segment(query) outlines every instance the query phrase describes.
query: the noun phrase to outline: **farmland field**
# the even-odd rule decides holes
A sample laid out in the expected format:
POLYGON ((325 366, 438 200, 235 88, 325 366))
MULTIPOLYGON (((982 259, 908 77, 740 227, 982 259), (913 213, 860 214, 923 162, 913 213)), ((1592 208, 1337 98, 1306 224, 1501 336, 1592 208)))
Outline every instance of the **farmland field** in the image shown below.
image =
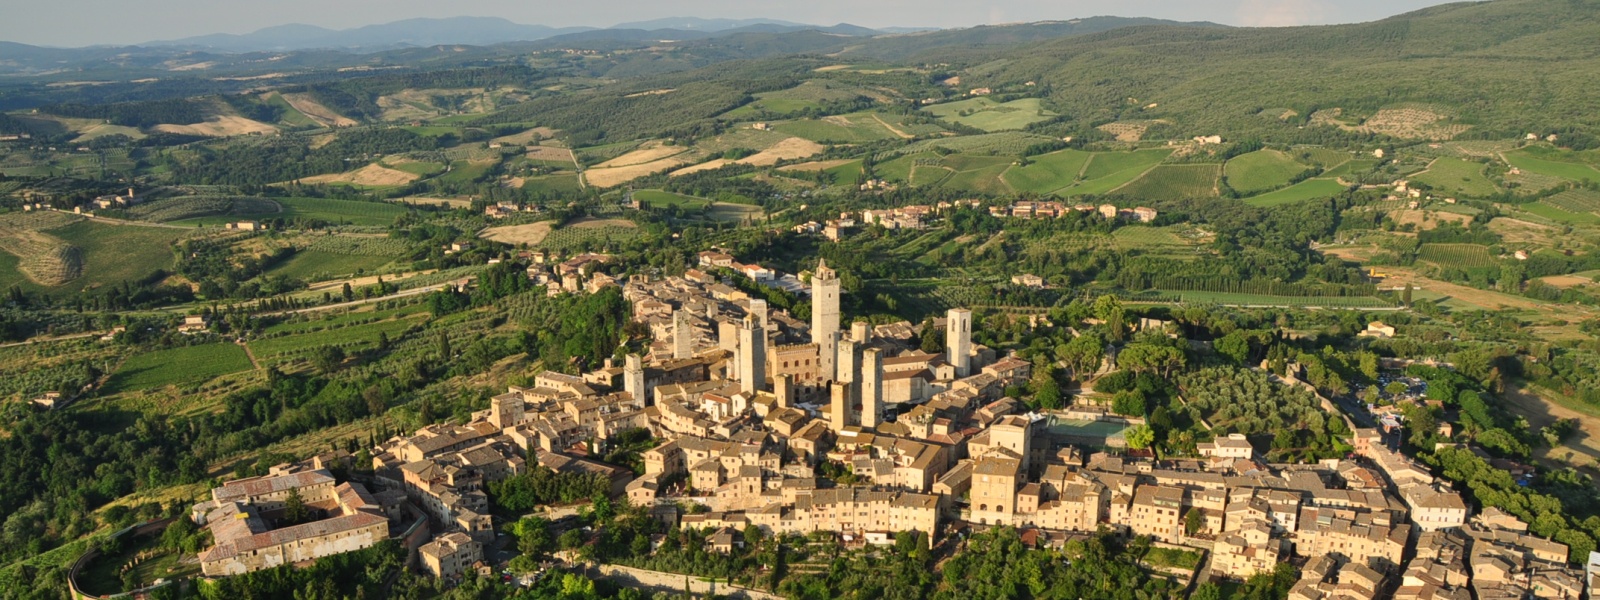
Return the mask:
POLYGON ((1600 181, 1600 171, 1588 165, 1578 163, 1558 161, 1535 157, 1525 152, 1511 152, 1504 155, 1507 161, 1513 166, 1526 171, 1573 181, 1600 181))
POLYGON ((1319 198, 1329 198, 1343 192, 1346 188, 1334 180, 1318 178, 1308 180, 1289 187, 1243 200, 1247 204, 1260 207, 1270 207, 1296 203, 1319 198))
POLYGON ((1113 152, 1097 153, 1084 169, 1084 177, 1091 180, 1128 172, 1132 170, 1142 172, 1158 164, 1172 153, 1168 150, 1158 149, 1130 152, 1113 152))
POLYGON ((1485 166, 1480 163, 1456 158, 1447 157, 1437 159, 1425 172, 1414 175, 1412 179, 1433 187, 1437 192, 1445 194, 1458 194, 1469 197, 1486 197, 1497 193, 1498 189, 1484 174, 1485 166))
POLYGON ((128 225, 114 225, 86 220, 76 220, 57 226, 42 222, 46 230, 0 228, 7 233, 6 239, 29 240, 45 244, 38 253, 30 253, 26 259, 16 259, 10 254, 0 253, 0 273, 0 285, 15 285, 27 290, 75 292, 142 278, 159 269, 170 269, 176 260, 170 243, 193 233, 184 230, 128 225), (47 276, 43 284, 24 275, 24 270, 47 276))
POLYGON ((1002 180, 1001 176, 1009 167, 1008 163, 957 172, 941 182, 941 187, 966 190, 983 193, 998 194, 1005 194, 1013 192, 1002 180))
POLYGON ((560 191, 569 192, 575 192, 581 189, 578 175, 573 173, 560 173, 549 175, 525 178, 522 185, 522 189, 556 192, 560 191))
POLYGON ((252 365, 243 348, 231 343, 213 343, 204 345, 181 347, 131 355, 111 377, 104 388, 110 393, 161 388, 166 386, 199 383, 224 375, 251 370, 252 365))
POLYGON ((1573 212, 1566 209, 1564 204, 1559 206, 1550 199, 1529 204, 1519 205, 1520 209, 1528 213, 1563 224, 1591 224, 1600 223, 1600 216, 1590 212, 1573 212))
POLYGON ((362 274, 380 271, 384 266, 394 262, 395 258, 390 256, 344 254, 310 249, 299 252, 273 269, 268 273, 311 282, 333 279, 353 274, 362 274))
POLYGON ((1004 175, 1005 182, 1018 191, 1040 193, 1047 193, 1067 187, 1073 184, 1093 155, 1088 153, 1076 150, 1063 150, 1063 151, 1032 157, 1032 164, 1012 169, 1004 175))
POLYGON ((860 143, 899 137, 876 120, 871 113, 855 113, 855 114, 824 117, 820 119, 791 121, 775 124, 772 128, 779 132, 821 143, 860 143))
POLYGON ((1158 227, 1136 226, 1126 226, 1114 230, 1113 236, 1120 251, 1180 260, 1192 260, 1198 258, 1202 252, 1201 247, 1178 234, 1185 226, 1158 227))
POLYGON ((1471 268, 1495 266, 1496 262, 1486 246, 1475 244, 1455 244, 1431 243, 1422 245, 1418 253, 1418 259, 1436 264, 1442 267, 1471 268))
POLYGON ((277 203, 265 198, 221 196, 191 196, 158 200, 129 208, 126 212, 134 219, 155 222, 166 222, 199 217, 275 214, 282 210, 277 203))
POLYGON ((1593 213, 1600 212, 1600 192, 1580 188, 1561 192, 1541 202, 1568 212, 1575 213, 1593 213))
POLYGON ((633 222, 622 220, 603 220, 601 221, 579 221, 551 231, 539 245, 544 248, 565 251, 579 250, 588 247, 599 247, 611 242, 630 240, 638 237, 637 227, 633 222))
POLYGON ((1056 138, 1025 132, 1009 131, 1005 132, 930 139, 913 143, 899 150, 902 154, 911 154, 930 151, 936 148, 943 148, 955 153, 962 153, 1020 157, 1030 146, 1056 141, 1056 138))
POLYGON ((339 346, 348 353, 368 349, 376 345, 381 334, 392 340, 398 339, 407 330, 422 323, 422 319, 410 315, 363 324, 345 326, 254 340, 248 343, 250 348, 257 358, 265 363, 290 360, 321 346, 339 346))
POLYGON ((1054 118, 1056 114, 1042 108, 1040 98, 1024 98, 1005 103, 998 103, 986 97, 978 97, 971 99, 929 106, 924 110, 942 119, 991 132, 996 131, 1022 129, 1034 123, 1054 118))
POLYGON ((1228 161, 1225 170, 1229 186, 1243 194, 1251 194, 1279 188, 1287 186, 1294 177, 1305 171, 1308 167, 1296 161, 1285 153, 1270 149, 1243 154, 1228 161))
POLYGON ((1381 298, 1353 296, 1340 297, 1336 296, 1277 296, 1241 293, 1219 292, 1155 290, 1135 294, 1131 299, 1135 301, 1216 304, 1246 306, 1317 307, 1328 308, 1355 309, 1392 308, 1393 304, 1381 298))
POLYGON ((1171 152, 1166 150, 1143 150, 1134 152, 1096 153, 1086 166, 1084 172, 1085 180, 1058 193, 1064 196, 1072 196, 1094 194, 1103 194, 1127 184, 1162 162, 1171 152))
POLYGON ((661 207, 676 206, 691 211, 700 209, 710 204, 709 200, 658 190, 640 190, 633 193, 633 197, 638 201, 652 207, 661 207))
POLYGON ((1221 165, 1198 164, 1200 165, 1159 165, 1143 176, 1123 187, 1115 189, 1115 193, 1146 199, 1160 200, 1217 197, 1217 181, 1221 171, 1221 165))
POLYGON ((173 221, 175 225, 216 226, 245 219, 260 220, 279 218, 290 220, 297 219, 318 220, 340 225, 369 226, 387 226, 409 210, 405 207, 383 202, 370 202, 317 198, 276 198, 272 200, 283 207, 282 212, 265 212, 257 214, 236 214, 224 216, 212 216, 189 218, 173 221))

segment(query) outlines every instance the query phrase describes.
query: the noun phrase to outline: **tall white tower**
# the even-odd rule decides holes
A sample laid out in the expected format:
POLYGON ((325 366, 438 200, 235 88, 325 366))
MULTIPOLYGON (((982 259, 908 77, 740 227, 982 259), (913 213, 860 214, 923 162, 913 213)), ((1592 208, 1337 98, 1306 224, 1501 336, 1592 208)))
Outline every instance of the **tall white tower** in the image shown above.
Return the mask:
POLYGON ((825 260, 819 259, 819 264, 812 277, 812 321, 811 334, 814 342, 819 345, 819 376, 824 381, 838 380, 838 376, 835 365, 840 319, 840 283, 836 273, 826 266, 825 260))
POLYGON ((955 369, 957 377, 966 377, 970 375, 971 332, 972 322, 972 314, 969 309, 959 308, 952 308, 947 313, 947 360, 955 369))
POLYGON ((753 315, 747 315, 739 331, 739 375, 741 391, 747 395, 752 395, 765 387, 766 345, 765 331, 759 328, 759 324, 753 315))
POLYGON ((883 373, 881 350, 876 348, 866 349, 863 354, 860 380, 855 384, 860 393, 862 409, 859 422, 863 428, 873 429, 877 427, 881 419, 883 399, 882 385, 883 373))
POLYGON ((680 309, 673 314, 673 357, 679 360, 693 358, 693 332, 687 311, 680 309))

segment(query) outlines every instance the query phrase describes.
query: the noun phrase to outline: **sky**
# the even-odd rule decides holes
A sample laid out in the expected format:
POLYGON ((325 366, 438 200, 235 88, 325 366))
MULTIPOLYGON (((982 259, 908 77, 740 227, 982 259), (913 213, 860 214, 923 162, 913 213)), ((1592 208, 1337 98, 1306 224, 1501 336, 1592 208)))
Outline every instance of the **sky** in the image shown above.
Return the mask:
POLYGON ((219 33, 246 33, 274 25, 301 23, 341 29, 418 17, 495 16, 526 24, 608 26, 623 22, 682 16, 741 18, 767 18, 826 25, 844 22, 871 27, 910 26, 954 27, 1112 15, 1153 17, 1187 21, 1210 21, 1239 26, 1290 26, 1369 21, 1445 2, 1438 0, 805 0, 604 0, 593 3, 546 0, 0 0, 0 40, 51 46, 117 45, 219 33))

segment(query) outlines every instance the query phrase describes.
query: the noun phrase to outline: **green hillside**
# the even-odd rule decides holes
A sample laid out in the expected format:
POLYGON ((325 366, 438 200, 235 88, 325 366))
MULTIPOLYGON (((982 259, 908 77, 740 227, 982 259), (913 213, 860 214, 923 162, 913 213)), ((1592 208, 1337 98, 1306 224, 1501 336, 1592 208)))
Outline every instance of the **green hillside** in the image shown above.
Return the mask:
POLYGON ((1443 120, 1427 125, 1443 133, 1460 130, 1506 138, 1567 127, 1600 125, 1600 102, 1587 85, 1600 66, 1600 3, 1595 0, 1502 0, 1444 5, 1372 23, 1306 28, 1261 28, 1133 27, 1045 42, 1026 49, 995 51, 969 68, 963 87, 1016 85, 1035 80, 1052 90, 1046 107, 1093 123, 1122 119, 1167 119, 1192 135, 1257 133, 1285 138, 1308 136, 1298 132, 1320 111, 1338 108, 1349 136, 1401 133, 1416 123, 1405 116, 1368 127, 1361 123, 1386 108, 1427 107, 1443 120))

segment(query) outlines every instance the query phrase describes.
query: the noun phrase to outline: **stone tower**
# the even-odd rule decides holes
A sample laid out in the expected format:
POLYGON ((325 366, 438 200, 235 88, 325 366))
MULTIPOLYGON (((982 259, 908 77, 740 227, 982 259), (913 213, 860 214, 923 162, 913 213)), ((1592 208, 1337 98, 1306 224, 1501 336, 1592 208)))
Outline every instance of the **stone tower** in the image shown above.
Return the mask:
POLYGON ((850 396, 850 385, 836 382, 831 385, 830 390, 831 394, 830 423, 832 430, 836 433, 840 432, 851 425, 852 402, 850 396))
POLYGON ((970 309, 958 308, 952 308, 947 313, 947 360, 954 368, 958 378, 966 377, 971 375, 970 363, 972 315, 970 309))
POLYGON ((861 364, 861 375, 855 385, 861 398, 861 407, 860 423, 863 428, 875 429, 881 420, 883 397, 882 382, 883 376, 882 353, 880 349, 872 348, 863 353, 861 364))
POLYGON ((744 394, 753 396, 757 392, 765 387, 765 370, 767 359, 765 330, 759 328, 759 323, 753 315, 747 315, 739 331, 739 344, 738 361, 740 388, 744 394))
POLYGON ((826 266, 825 260, 819 259, 819 263, 812 277, 812 318, 811 333, 813 342, 819 344, 819 377, 824 381, 831 381, 839 379, 835 364, 840 323, 840 283, 836 273, 826 266))
POLYGON ((680 309, 673 314, 673 357, 678 360, 693 358, 693 332, 687 311, 680 309))
POLYGON ((624 389, 635 401, 648 403, 645 387, 645 373, 640 356, 633 354, 628 354, 625 359, 624 374, 624 389))
POLYGON ((768 305, 766 299, 759 299, 753 298, 748 300, 748 312, 756 317, 759 329, 764 331, 768 329, 769 315, 768 305))
POLYGON ((774 394, 776 399, 777 406, 781 408, 791 408, 793 405, 794 387, 792 375, 787 374, 779 374, 774 377, 774 394))
POLYGON ((491 398, 490 422, 496 427, 502 429, 515 426, 524 420, 526 411, 524 399, 520 393, 508 393, 491 398))

